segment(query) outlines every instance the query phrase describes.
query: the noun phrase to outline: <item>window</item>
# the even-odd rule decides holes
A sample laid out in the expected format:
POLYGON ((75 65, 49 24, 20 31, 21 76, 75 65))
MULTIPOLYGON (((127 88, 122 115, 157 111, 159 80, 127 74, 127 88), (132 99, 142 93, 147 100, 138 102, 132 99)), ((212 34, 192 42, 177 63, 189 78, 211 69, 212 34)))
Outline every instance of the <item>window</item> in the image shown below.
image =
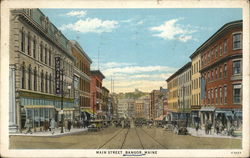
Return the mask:
POLYGON ((43 46, 41 42, 40 49, 40 61, 43 62, 43 46))
POLYGON ((24 29, 22 26, 21 35, 21 51, 24 52, 25 52, 25 34, 24 29))
POLYGON ((46 71, 45 80, 45 91, 47 94, 48 90, 48 73, 46 71))
POLYGON ((26 77, 25 72, 25 64, 24 61, 21 69, 22 77, 21 81, 22 85, 22 89, 25 89, 25 83, 26 79, 25 75, 26 77))
POLYGON ((220 56, 222 56, 223 52, 222 45, 220 45, 220 56))
POLYGON ((47 64, 47 47, 45 45, 45 64, 47 64))
POLYGON ((217 68, 215 70, 215 79, 217 79, 218 75, 217 68))
POLYGON ((29 65, 28 74, 28 89, 31 90, 32 86, 31 88, 32 82, 31 79, 32 81, 31 76, 32 72, 31 67, 31 65, 29 65))
POLYGON ((51 55, 51 51, 49 49, 49 66, 51 66, 51 58, 52 60, 51 55))
POLYGON ((222 88, 221 86, 219 90, 220 92, 220 102, 222 105, 223 100, 222 93, 222 88))
POLYGON ((214 92, 212 88, 211 90, 211 104, 215 103, 214 102, 214 92))
POLYGON ((41 76, 41 92, 44 92, 44 74, 42 69, 41 76))
POLYGON ((36 58, 36 41, 34 36, 33 45, 33 57, 36 58))
POLYGON ((218 102, 218 89, 216 87, 215 92, 215 104, 219 103, 218 102))
POLYGON ((224 103, 227 103, 227 86, 224 86, 224 103))
POLYGON ((34 73, 34 85, 33 83, 34 87, 34 91, 37 91, 37 71, 35 66, 34 73))
POLYGON ((216 57, 218 57, 218 46, 216 46, 215 51, 216 57))
POLYGON ((222 69, 220 65, 219 69, 220 73, 219 71, 219 78, 223 77, 222 76, 222 69))
POLYGON ((31 55, 31 46, 30 33, 28 33, 28 43, 27 41, 28 45, 28 49, 27 47, 28 51, 28 55, 31 55))
POLYGON ((241 47, 241 33, 236 33, 238 34, 234 34, 233 37, 233 49, 240 49, 241 47))
POLYGON ((227 40, 225 40, 224 43, 224 53, 227 53, 227 40))
POLYGON ((49 93, 53 94, 52 93, 52 77, 50 73, 49 78, 49 93))
POLYGON ((213 80, 214 75, 214 71, 212 69, 211 74, 211 80, 213 80))
POLYGON ((210 90, 208 90, 208 104, 210 104, 210 90))
POLYGON ((236 103, 241 103, 241 84, 235 84, 237 85, 233 85, 233 102, 236 103))
POLYGON ((233 75, 237 75, 241 74, 241 61, 239 60, 237 61, 233 61, 233 75))
POLYGON ((224 79, 227 75, 227 65, 225 63, 224 68, 224 79))

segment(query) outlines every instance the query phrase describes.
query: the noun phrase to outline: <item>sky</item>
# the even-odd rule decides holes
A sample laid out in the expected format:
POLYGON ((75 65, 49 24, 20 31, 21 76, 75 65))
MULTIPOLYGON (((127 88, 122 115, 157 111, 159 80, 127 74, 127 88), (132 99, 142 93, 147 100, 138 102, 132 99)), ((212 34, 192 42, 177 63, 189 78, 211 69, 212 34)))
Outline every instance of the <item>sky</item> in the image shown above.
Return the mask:
POLYGON ((92 60, 91 70, 95 70, 99 69, 104 75, 103 86, 111 90, 111 77, 114 81, 114 92, 130 92, 136 89, 146 92, 150 92, 155 89, 159 89, 160 87, 167 88, 167 84, 166 79, 185 64, 190 61, 190 55, 202 44, 220 28, 226 23, 237 20, 242 20, 242 9, 238 8, 178 8, 138 9, 87 9, 82 8, 78 9, 41 9, 43 13, 47 16, 54 25, 61 30, 64 35, 70 40, 76 40, 92 60))

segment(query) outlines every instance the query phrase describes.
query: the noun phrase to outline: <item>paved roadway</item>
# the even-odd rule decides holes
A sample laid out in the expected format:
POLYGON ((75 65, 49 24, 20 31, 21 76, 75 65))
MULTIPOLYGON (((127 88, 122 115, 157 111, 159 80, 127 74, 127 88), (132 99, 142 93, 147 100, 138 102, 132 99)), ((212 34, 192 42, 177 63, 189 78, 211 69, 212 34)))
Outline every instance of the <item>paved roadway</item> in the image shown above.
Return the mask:
POLYGON ((50 137, 42 136, 44 137, 21 136, 10 136, 10 148, 13 149, 72 149, 237 149, 241 148, 241 139, 217 138, 194 137, 189 135, 177 135, 169 131, 166 131, 162 128, 148 128, 144 127, 140 128, 122 129, 120 128, 110 127, 102 130, 98 132, 84 132, 76 135, 72 135, 56 137, 50 137))

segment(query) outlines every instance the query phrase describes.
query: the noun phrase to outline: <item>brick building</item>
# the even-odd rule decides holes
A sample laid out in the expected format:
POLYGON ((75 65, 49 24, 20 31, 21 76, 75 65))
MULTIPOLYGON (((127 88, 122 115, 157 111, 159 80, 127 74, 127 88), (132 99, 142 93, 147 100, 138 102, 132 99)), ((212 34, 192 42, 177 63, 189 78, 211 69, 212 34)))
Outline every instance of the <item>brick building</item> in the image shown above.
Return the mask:
POLYGON ((92 70, 91 73, 91 79, 90 90, 91 94, 90 103, 92 111, 92 113, 96 114, 101 113, 102 113, 102 82, 105 77, 101 72, 100 70, 92 70))
POLYGON ((82 119, 88 119, 92 111, 91 109, 90 102, 90 96, 91 98, 90 89, 90 83, 91 79, 90 72, 90 65, 92 62, 91 60, 85 52, 78 43, 77 41, 70 40, 71 48, 72 55, 75 57, 74 70, 74 90, 75 108, 75 112, 76 116, 81 118, 82 119))
POLYGON ((242 21, 234 21, 224 25, 195 51, 199 52, 201 55, 201 70, 200 70, 202 78, 201 97, 201 101, 202 106, 201 111, 201 121, 203 125, 208 119, 209 120, 214 123, 216 120, 220 120, 225 127, 229 127, 232 122, 238 117, 237 126, 241 126, 242 96, 242 21))

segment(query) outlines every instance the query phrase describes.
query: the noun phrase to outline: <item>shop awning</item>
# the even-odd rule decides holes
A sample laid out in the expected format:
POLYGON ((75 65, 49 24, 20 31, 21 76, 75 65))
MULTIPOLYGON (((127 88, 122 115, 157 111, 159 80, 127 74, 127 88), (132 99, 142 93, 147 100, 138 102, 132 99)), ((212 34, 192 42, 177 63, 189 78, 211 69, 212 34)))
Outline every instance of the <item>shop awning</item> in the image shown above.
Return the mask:
POLYGON ((215 111, 215 107, 203 107, 199 110, 202 111, 206 111, 210 112, 215 111))
POLYGON ((163 120, 165 116, 166 115, 162 115, 159 117, 154 119, 157 120, 163 120))
MULTIPOLYGON (((93 114, 93 110, 91 109, 81 109, 82 112, 86 112, 90 114, 93 114)), ((94 114, 96 114, 95 111, 94 114)))
POLYGON ((52 105, 26 105, 23 107, 28 108, 56 108, 52 105))
POLYGON ((238 117, 242 117, 242 112, 235 112, 235 116, 238 117))
POLYGON ((233 115, 232 111, 227 111, 217 110, 219 111, 215 111, 215 112, 217 116, 220 112, 221 113, 225 114, 225 116, 230 117, 234 117, 234 113, 233 115))

